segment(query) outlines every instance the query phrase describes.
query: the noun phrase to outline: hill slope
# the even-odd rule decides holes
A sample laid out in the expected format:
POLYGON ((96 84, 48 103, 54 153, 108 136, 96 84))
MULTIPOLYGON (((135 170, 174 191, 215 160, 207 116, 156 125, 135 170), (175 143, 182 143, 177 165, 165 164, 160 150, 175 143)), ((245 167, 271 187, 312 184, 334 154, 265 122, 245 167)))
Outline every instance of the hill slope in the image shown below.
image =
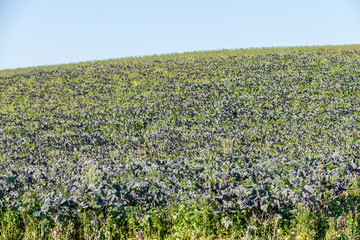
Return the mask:
MULTIPOLYGON (((210 237, 270 237, 273 231, 279 231, 279 237, 304 232, 315 238, 330 236, 332 229, 331 221, 341 216, 358 218, 349 211, 356 212, 358 205, 357 199, 360 149, 360 54, 356 45, 342 47, 254 50, 247 55, 237 51, 228 51, 128 59, 31 69, 2 71, 0 79, 0 175, 2 212, 0 216, 2 235, 17 238, 30 234, 58 235, 65 238, 123 237, 169 238, 210 237), (320 212, 325 225, 313 230, 320 223, 298 222, 305 216, 320 212), (294 225, 309 227, 308 232, 303 229, 293 230, 294 225), (44 224, 42 231, 33 226, 44 224), (8 231, 9 225, 18 230, 8 231)), ((356 227, 352 234, 359 234, 356 227)))

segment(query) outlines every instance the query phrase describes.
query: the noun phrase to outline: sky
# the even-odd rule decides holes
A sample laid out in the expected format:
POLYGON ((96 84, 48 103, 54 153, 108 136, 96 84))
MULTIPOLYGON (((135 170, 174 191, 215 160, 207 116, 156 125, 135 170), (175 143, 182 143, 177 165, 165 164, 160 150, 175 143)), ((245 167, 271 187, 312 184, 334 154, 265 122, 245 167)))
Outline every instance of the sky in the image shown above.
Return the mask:
POLYGON ((137 56, 207 50, 286 46, 330 45, 360 44, 360 0, 221 0, 216 1, 210 0, 100 0, 0 0, 0 69, 48 65, 133 56, 137 56))

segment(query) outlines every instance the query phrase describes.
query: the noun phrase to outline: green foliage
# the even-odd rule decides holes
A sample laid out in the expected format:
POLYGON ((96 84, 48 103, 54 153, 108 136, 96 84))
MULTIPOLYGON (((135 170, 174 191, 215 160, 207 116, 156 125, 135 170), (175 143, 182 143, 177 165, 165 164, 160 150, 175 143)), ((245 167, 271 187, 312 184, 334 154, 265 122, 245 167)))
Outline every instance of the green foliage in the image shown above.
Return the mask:
POLYGON ((359 45, 335 47, 281 48, 242 50, 226 50, 92 62, 70 65, 0 71, 0 239, 359 239, 360 116, 359 45))

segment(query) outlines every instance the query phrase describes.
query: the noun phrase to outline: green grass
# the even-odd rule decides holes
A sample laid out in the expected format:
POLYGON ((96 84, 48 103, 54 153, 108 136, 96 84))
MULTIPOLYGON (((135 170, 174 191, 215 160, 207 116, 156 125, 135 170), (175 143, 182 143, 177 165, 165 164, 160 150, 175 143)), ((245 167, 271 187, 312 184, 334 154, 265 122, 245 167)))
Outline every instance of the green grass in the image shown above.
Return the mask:
POLYGON ((284 54, 294 52, 315 52, 338 51, 360 51, 360 44, 353 44, 351 45, 336 45, 314 46, 283 47, 265 47, 259 48, 237 49, 227 49, 203 51, 199 51, 179 53, 140 56, 136 57, 130 57, 115 59, 101 60, 97 60, 75 63, 51 65, 47 66, 40 66, 0 70, 0 76, 5 76, 11 74, 20 74, 35 70, 41 70, 48 71, 60 68, 75 68, 79 66, 85 66, 91 64, 119 64, 129 62, 136 63, 140 63, 148 61, 161 60, 172 60, 180 58, 190 59, 213 57, 222 57, 224 58, 232 56, 254 56, 264 54, 284 54))
POLYGON ((129 215, 127 219, 109 216, 104 223, 99 219, 94 218, 94 214, 89 211, 82 212, 76 221, 68 220, 57 224, 49 219, 43 218, 37 218, 28 214, 19 212, 6 212, 0 214, 0 239, 106 239, 350 239, 360 239, 359 193, 360 189, 357 185, 349 191, 350 198, 341 197, 346 203, 346 207, 330 206, 326 209, 313 208, 311 209, 300 207, 297 212, 287 219, 278 214, 270 212, 258 212, 237 214, 228 216, 218 213, 214 213, 212 206, 205 201, 197 203, 186 203, 175 205, 165 213, 162 209, 153 208, 150 212, 144 213, 135 208, 129 210, 129 215))

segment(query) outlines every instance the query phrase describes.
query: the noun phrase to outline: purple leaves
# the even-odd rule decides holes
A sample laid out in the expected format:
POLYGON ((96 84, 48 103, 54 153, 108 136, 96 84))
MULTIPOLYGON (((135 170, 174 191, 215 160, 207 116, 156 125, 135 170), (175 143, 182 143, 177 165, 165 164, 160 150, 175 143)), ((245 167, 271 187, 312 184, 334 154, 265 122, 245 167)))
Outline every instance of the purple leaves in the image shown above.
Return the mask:
MULTIPOLYGON (((48 214, 59 215, 74 214, 80 209, 100 209, 133 206, 150 209, 156 206, 166 208, 171 204, 189 200, 194 201, 205 198, 223 213, 253 209, 264 211, 283 211, 296 208, 298 204, 321 204, 336 198, 347 189, 348 184, 360 175, 358 138, 359 132, 357 111, 360 106, 358 99, 359 82, 354 80, 358 73, 358 53, 341 53, 347 60, 345 65, 329 61, 329 53, 295 53, 245 57, 182 59, 166 61, 129 62, 111 65, 86 65, 71 69, 64 68, 46 71, 36 71, 0 78, 1 99, 9 109, 0 115, 0 199, 2 208, 22 207, 24 199, 31 199, 36 207, 34 215, 48 214), (153 69, 169 69, 168 75, 153 69)), ((232 224, 224 222, 226 229, 232 224)))

